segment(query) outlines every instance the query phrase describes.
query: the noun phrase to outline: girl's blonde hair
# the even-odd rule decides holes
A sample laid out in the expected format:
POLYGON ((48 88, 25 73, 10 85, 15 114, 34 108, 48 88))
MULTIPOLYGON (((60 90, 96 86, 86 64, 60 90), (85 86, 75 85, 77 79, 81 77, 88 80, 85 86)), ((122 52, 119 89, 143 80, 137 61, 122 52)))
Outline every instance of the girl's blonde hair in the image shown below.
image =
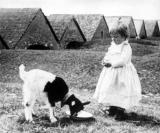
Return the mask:
POLYGON ((109 32, 110 32, 110 35, 113 35, 118 34, 122 36, 120 37, 124 37, 126 40, 129 36, 129 33, 127 25, 122 22, 120 17, 119 19, 111 28, 109 32))

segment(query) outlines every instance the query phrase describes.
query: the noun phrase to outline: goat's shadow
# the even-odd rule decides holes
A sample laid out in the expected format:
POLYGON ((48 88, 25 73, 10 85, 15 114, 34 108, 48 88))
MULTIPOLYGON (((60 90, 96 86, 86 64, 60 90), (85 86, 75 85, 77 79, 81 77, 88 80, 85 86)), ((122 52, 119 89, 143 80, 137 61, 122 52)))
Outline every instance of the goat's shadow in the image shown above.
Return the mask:
POLYGON ((131 113, 125 113, 125 120, 124 121, 135 124, 137 126, 147 126, 145 125, 149 126, 153 126, 151 127, 156 126, 160 126, 160 119, 159 119, 155 117, 141 114, 138 114, 134 112, 129 112, 131 113))
MULTIPOLYGON (((36 125, 39 125, 45 127, 58 127, 58 126, 62 127, 71 125, 76 124, 74 125, 79 124, 85 124, 89 125, 96 121, 96 120, 95 118, 91 118, 84 120, 79 120, 71 119, 71 118, 66 116, 59 118, 55 117, 57 118, 57 122, 53 123, 51 123, 49 117, 46 115, 39 117, 34 115, 33 117, 34 121, 35 126, 36 125)), ((30 122, 25 121, 25 118, 24 117, 20 117, 17 122, 21 124, 28 123, 30 122)))
POLYGON ((78 120, 72 119, 69 117, 65 117, 57 118, 57 122, 55 123, 51 123, 49 117, 47 116, 42 117, 40 118, 42 122, 41 123, 40 125, 42 126, 51 127, 55 127, 60 126, 61 127, 68 126, 74 124, 81 124, 79 123, 83 124, 87 124, 87 125, 91 124, 97 120, 95 118, 91 118, 84 120, 78 120))

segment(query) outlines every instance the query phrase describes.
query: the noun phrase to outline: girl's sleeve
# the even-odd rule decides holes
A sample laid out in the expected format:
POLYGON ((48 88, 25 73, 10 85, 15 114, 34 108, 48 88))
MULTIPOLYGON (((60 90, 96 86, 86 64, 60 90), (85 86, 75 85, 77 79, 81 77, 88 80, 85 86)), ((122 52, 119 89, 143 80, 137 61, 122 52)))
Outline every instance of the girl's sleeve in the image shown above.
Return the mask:
POLYGON ((110 60, 112 67, 122 67, 127 64, 128 60, 131 58, 132 52, 131 48, 129 44, 124 44, 124 46, 122 52, 120 56, 115 58, 111 60, 110 60))
POLYGON ((105 58, 106 58, 107 53, 106 53, 101 62, 101 65, 105 65, 103 64, 107 63, 105 58))
POLYGON ((105 54, 105 55, 102 60, 102 63, 100 64, 105 65, 103 64, 108 63, 109 59, 109 57, 108 59, 109 53, 108 52, 110 48, 111 46, 108 48, 108 50, 105 54))

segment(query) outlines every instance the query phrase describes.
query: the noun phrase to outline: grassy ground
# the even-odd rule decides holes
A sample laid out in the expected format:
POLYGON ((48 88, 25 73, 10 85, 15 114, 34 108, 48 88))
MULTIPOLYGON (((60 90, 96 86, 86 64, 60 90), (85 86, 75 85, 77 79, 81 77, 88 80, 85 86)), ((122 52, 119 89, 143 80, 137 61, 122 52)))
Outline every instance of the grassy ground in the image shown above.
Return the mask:
POLYGON ((28 132, 29 133, 48 133, 53 132, 58 133, 62 132, 63 133, 73 133, 77 132, 86 133, 93 133, 110 132, 117 133, 122 132, 131 133, 135 132, 142 133, 149 133, 160 132, 160 111, 159 113, 160 105, 160 97, 156 96, 145 96, 138 107, 133 108, 128 111, 131 115, 127 120, 121 122, 113 120, 115 119, 103 114, 99 109, 103 107, 102 105, 98 105, 94 100, 92 100, 93 91, 85 90, 79 90, 71 87, 71 92, 73 93, 83 101, 90 100, 93 102, 84 109, 88 111, 94 115, 95 119, 87 121, 81 122, 74 121, 69 119, 65 113, 68 107, 64 107, 60 112, 59 106, 60 107, 59 103, 57 104, 56 113, 58 118, 58 122, 54 124, 51 124, 48 117, 48 110, 43 110, 38 108, 38 104, 35 105, 35 110, 37 117, 34 117, 34 124, 26 122, 24 116, 24 112, 22 104, 21 84, 12 84, 6 83, 8 84, 3 84, 0 91, 1 93, 0 101, 1 99, 0 109, 1 107, 0 116, 0 132, 3 133, 7 132, 14 133, 28 132), (132 114, 131 112, 136 112, 132 114))
POLYGON ((134 113, 130 113, 130 117, 125 121, 119 122, 103 114, 99 109, 104 105, 99 105, 92 98, 97 81, 102 68, 100 62, 104 55, 107 48, 107 46, 97 46, 90 49, 78 50, 52 51, 35 51, 15 50, 17 51, 9 50, 10 51, 3 50, 0 55, 0 132, 7 132, 16 133, 25 132, 32 133, 39 132, 43 133, 58 132, 66 132, 72 133, 79 132, 83 133, 120 132, 141 132, 143 133, 160 132, 160 111, 159 113, 160 105, 160 99, 159 95, 160 91, 159 84, 160 76, 159 72, 160 66, 160 59, 159 46, 150 46, 140 45, 136 43, 132 43, 133 53, 133 62, 139 74, 141 81, 144 96, 139 106, 128 110, 128 112, 136 112, 134 113), (18 76, 18 66, 22 63, 26 65, 26 71, 34 68, 38 68, 49 71, 64 78, 69 86, 72 92, 83 101, 89 100, 92 101, 90 105, 86 106, 85 110, 89 111, 95 116, 94 120, 83 122, 76 122, 71 120, 66 116, 65 111, 68 107, 64 107, 59 113, 60 108, 58 103, 56 110, 59 121, 55 124, 50 124, 48 116, 48 110, 43 110, 38 108, 39 104, 36 104, 35 108, 38 117, 34 117, 35 123, 33 124, 26 122, 24 118, 24 113, 22 103, 22 96, 21 91, 22 83, 18 76))

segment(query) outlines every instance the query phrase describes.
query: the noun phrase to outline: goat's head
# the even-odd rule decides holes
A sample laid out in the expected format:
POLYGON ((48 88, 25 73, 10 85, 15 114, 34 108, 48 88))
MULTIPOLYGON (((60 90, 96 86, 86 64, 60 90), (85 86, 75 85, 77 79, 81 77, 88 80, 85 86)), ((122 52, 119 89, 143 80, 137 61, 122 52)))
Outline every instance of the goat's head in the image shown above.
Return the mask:
POLYGON ((62 104, 66 104, 69 105, 69 109, 70 109, 71 116, 76 115, 77 115, 78 112, 84 109, 84 105, 86 105, 90 103, 91 102, 85 102, 83 103, 77 98, 73 95, 72 95, 62 104))

